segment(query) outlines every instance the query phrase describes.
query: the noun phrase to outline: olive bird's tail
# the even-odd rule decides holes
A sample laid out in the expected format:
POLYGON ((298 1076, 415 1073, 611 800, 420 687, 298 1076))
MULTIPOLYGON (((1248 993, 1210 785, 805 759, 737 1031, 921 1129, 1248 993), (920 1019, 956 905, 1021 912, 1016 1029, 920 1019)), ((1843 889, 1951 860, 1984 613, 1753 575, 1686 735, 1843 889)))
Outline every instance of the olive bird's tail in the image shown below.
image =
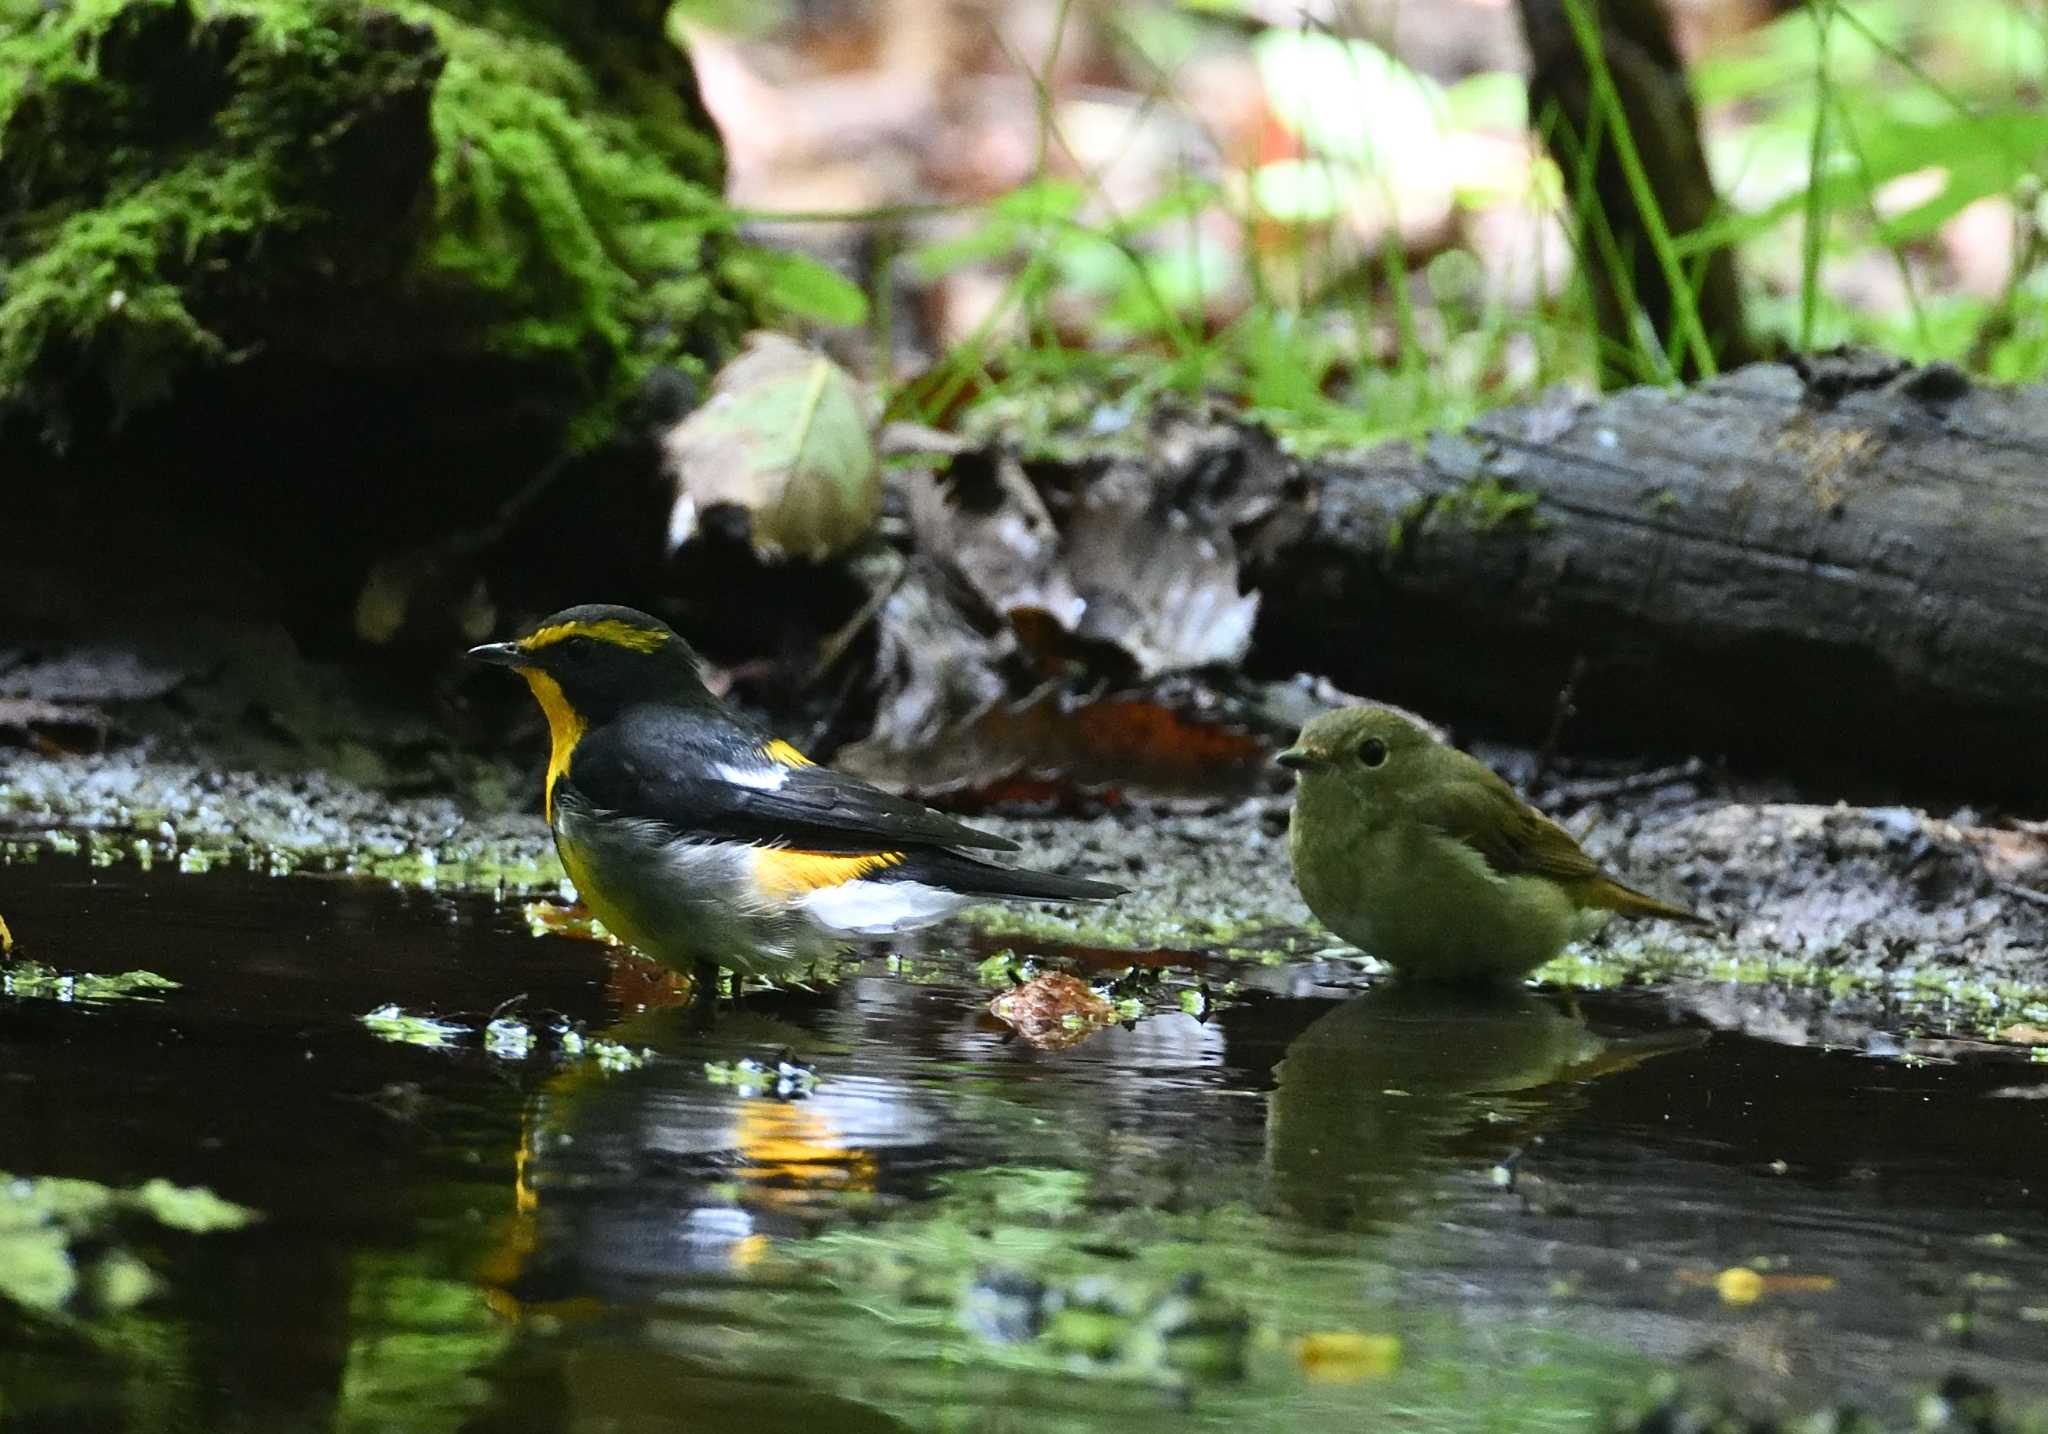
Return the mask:
POLYGON ((1607 877, 1602 876, 1586 884, 1579 894, 1582 904, 1612 911, 1625 916, 1662 919, 1711 928, 1718 923, 1689 909, 1666 902, 1607 877))

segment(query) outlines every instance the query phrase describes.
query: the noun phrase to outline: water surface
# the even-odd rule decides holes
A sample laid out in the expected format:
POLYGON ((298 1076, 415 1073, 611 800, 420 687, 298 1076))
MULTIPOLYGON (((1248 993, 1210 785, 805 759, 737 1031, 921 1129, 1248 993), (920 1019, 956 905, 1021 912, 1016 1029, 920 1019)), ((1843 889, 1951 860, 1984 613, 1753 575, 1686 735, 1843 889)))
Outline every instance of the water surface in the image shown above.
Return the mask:
MULTIPOLYGON (((1374 987, 1341 966, 1205 967, 1201 980, 1240 988, 1195 1016, 1173 1008, 1196 976, 1172 977, 1139 1018, 1058 1049, 1037 1049, 987 1013, 989 937, 944 934, 810 990, 751 994, 707 1031, 590 942, 531 935, 517 906, 339 880, 154 872, 51 857, 2 871, 0 906, 28 957, 72 971, 154 970, 182 984, 153 1002, 0 998, 0 1171, 205 1186, 264 1215, 242 1232, 133 1237, 167 1288, 133 1313, 54 1325, 0 1322, 0 1419, 8 1430, 906 1430, 1579 1429, 1705 1347, 1748 1397, 1769 1405, 1841 1397, 1893 1412, 1957 1369, 2026 1395, 2048 1392, 2047 1068, 1998 1051, 1903 1060, 1707 1031, 1672 992, 1648 991, 1471 1002, 1374 987), (463 1028, 438 1049, 382 1038, 358 1018, 390 1002, 463 1028)), ((1019 949, 1103 969, 1122 957, 1019 949)))

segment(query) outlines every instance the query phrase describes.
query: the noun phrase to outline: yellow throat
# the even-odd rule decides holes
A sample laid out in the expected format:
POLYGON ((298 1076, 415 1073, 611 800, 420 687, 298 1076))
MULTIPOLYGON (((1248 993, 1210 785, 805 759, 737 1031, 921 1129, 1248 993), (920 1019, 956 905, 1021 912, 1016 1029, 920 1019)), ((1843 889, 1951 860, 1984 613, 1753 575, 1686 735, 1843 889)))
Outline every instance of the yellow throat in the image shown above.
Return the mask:
POLYGON ((558 682, 551 676, 538 668, 522 667, 517 669, 524 678, 542 709, 550 728, 551 753, 545 781, 544 810, 550 824, 553 818, 553 793, 558 779, 567 772, 574 748, 587 729, 587 722, 570 704, 558 682))

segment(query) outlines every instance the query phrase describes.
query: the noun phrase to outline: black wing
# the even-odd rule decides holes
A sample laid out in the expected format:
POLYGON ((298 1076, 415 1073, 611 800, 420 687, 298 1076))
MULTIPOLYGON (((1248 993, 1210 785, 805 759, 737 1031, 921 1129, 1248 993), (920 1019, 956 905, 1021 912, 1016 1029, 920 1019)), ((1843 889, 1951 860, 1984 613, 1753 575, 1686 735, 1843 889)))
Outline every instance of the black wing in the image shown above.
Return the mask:
POLYGON ((851 853, 906 847, 1017 849, 1011 840, 971 828, 913 801, 892 795, 858 779, 818 765, 795 765, 772 754, 767 736, 720 713, 665 707, 633 707, 586 736, 576 745, 565 783, 592 805, 674 828, 679 834, 785 845, 804 850, 851 853))

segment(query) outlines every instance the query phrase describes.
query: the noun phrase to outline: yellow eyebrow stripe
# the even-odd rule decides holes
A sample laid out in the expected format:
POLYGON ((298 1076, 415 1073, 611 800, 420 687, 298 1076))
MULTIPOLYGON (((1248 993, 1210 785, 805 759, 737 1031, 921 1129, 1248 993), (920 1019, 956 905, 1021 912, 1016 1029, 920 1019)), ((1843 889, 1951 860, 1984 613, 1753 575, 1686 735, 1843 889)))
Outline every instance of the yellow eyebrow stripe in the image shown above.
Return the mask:
POLYGON ((785 899, 845 883, 901 863, 904 857, 902 852, 845 855, 781 848, 766 848, 755 853, 754 876, 765 895, 785 899))
POLYGON ((814 762, 791 744, 780 739, 773 739, 763 746, 763 753, 771 762, 790 767, 806 767, 815 766, 814 762))
POLYGON ((581 637, 640 652, 652 652, 668 641, 668 635, 658 630, 640 627, 615 619, 604 619, 592 622, 568 622, 540 628, 517 643, 523 651, 532 652, 569 639, 581 637))

